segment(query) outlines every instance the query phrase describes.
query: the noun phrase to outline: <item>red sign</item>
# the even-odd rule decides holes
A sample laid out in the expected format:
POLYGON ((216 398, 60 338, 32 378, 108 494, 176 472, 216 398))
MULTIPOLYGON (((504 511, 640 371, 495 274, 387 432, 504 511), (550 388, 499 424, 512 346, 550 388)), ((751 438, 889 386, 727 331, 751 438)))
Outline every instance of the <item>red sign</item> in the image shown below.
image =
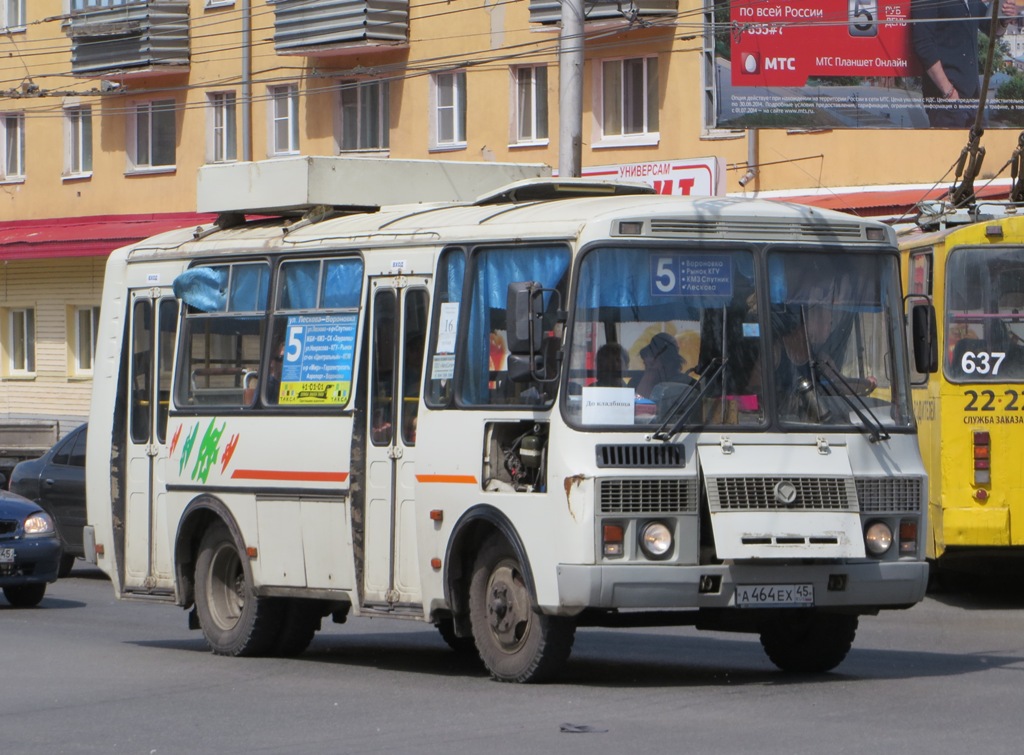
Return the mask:
POLYGON ((741 0, 731 5, 731 34, 732 85, 736 87, 751 86, 805 86, 809 77, 862 76, 867 77, 897 77, 920 75, 920 66, 911 48, 910 0, 741 0))

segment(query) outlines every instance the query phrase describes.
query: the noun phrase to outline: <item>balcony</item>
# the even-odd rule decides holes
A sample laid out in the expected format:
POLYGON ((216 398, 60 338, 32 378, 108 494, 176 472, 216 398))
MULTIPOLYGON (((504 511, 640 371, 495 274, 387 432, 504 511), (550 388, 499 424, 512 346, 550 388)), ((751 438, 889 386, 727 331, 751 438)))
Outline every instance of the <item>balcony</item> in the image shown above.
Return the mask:
POLYGON ((275 10, 274 43, 276 53, 312 56, 334 55, 365 51, 367 47, 384 46, 391 48, 408 44, 409 0, 280 0, 273 6, 275 10))
POLYGON ((183 73, 188 71, 190 51, 189 40, 189 0, 103 0, 102 4, 96 0, 74 0, 66 32, 71 39, 72 71, 74 75, 88 77, 97 75, 183 73))
MULTIPOLYGON (((585 19, 587 23, 598 21, 620 20, 626 22, 637 17, 645 18, 655 16, 673 15, 677 13, 678 1, 673 0, 584 0, 585 19)), ((530 0, 529 7, 531 23, 550 25, 560 23, 562 3, 558 0, 530 0)))

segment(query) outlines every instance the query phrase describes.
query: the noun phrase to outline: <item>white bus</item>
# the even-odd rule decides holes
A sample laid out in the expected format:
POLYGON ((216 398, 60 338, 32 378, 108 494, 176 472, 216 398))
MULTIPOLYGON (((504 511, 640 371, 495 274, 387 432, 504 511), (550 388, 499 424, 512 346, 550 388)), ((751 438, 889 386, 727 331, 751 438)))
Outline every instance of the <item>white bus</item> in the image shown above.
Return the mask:
POLYGON ((88 443, 87 552, 110 577, 118 597, 182 605, 215 654, 292 655, 303 652, 326 617, 394 617, 433 623, 455 651, 476 652, 497 680, 525 682, 549 679, 567 662, 577 626, 681 625, 758 634, 770 660, 784 671, 827 671, 845 659, 862 614, 913 606, 925 593, 926 484, 911 406, 898 254, 893 231, 882 224, 816 209, 740 199, 657 196, 642 187, 539 179, 506 187, 472 201, 365 208, 295 218, 226 216, 213 226, 167 233, 112 253, 106 272, 88 443))

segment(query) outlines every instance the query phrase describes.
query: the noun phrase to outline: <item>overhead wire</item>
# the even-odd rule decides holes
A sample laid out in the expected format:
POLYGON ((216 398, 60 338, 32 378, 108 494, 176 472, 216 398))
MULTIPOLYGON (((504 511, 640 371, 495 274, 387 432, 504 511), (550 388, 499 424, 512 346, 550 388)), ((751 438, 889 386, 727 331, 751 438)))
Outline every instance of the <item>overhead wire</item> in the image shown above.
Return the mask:
MULTIPOLYGON (((453 51, 415 60, 405 60, 347 69, 330 68, 319 70, 306 64, 281 65, 281 56, 274 47, 272 22, 278 9, 268 4, 262 8, 250 10, 251 17, 263 24, 255 29, 256 34, 267 34, 253 45, 255 61, 273 60, 274 64, 253 72, 252 83, 263 86, 299 81, 307 83, 369 75, 392 82, 415 78, 439 71, 461 68, 483 70, 523 59, 556 58, 559 40, 521 43, 496 50, 453 51)), ((740 33, 751 28, 751 24, 736 24, 730 20, 720 25, 713 20, 714 9, 696 7, 631 25, 628 29, 614 28, 601 34, 585 33, 588 52, 606 53, 621 47, 633 47, 638 43, 632 39, 620 39, 623 31, 671 29, 681 32, 672 39, 696 39, 707 31, 713 35, 726 29, 740 33), (706 20, 709 14, 713 16, 710 27, 706 20)), ((230 54, 237 52, 237 44, 206 45, 221 38, 234 40, 243 17, 241 8, 210 8, 202 18, 189 20, 191 62, 198 65, 215 60, 222 64, 241 59, 230 54)), ((105 114, 133 113, 133 104, 127 103, 123 108, 111 107, 110 98, 123 96, 150 97, 198 90, 211 92, 239 83, 240 76, 224 76, 218 80, 141 89, 126 88, 123 93, 103 96, 105 114)), ((35 56, 44 57, 68 50, 70 43, 62 36, 32 40, 16 57, 31 75, 20 78, 0 79, 0 85, 39 78, 70 78, 81 81, 83 77, 68 70, 50 72, 29 70, 27 61, 35 56), (54 42, 55 47, 39 47, 40 42, 54 42)), ((467 13, 475 13, 502 5, 509 5, 515 0, 500 0, 496 3, 474 2, 454 7, 450 0, 430 0, 410 6, 410 24, 467 13), (424 8, 441 8, 437 13, 416 13, 424 8)), ((787 28, 847 25, 848 18, 838 20, 761 20, 757 24, 787 28)), ((411 38, 406 48, 425 44, 492 36, 489 30, 477 34, 411 38)), ((62 117, 61 106, 39 104, 24 107, 28 117, 62 117)), ((342 89, 351 83, 342 82, 297 93, 300 97, 342 89)), ((768 0, 734 0, 729 3, 718 3, 733 8, 767 5, 768 0)), ((30 25, 72 21, 72 16, 62 15, 31 21, 30 25)), ((700 54, 704 47, 664 50, 660 54, 700 54)), ((206 107, 204 102, 186 103, 177 105, 181 110, 206 107)), ((531 24, 524 29, 504 29, 505 34, 534 30, 537 25, 531 24)), ((254 95, 253 102, 269 99, 273 94, 254 95)), ((20 102, 36 102, 24 97, 20 102)), ((318 1, 307 0, 311 7, 318 1)), ((908 25, 917 22, 907 18, 908 25)))

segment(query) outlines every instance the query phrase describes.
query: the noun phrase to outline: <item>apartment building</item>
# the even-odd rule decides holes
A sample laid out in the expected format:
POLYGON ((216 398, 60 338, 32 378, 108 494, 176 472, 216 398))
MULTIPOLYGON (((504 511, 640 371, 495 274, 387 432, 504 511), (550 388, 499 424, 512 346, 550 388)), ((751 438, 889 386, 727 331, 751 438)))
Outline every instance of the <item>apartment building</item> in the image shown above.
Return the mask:
MULTIPOLYGON (((167 228, 210 221, 196 212, 196 171, 203 165, 304 155, 339 155, 559 164, 560 52, 578 42, 560 34, 561 3, 548 0, 0 0, 0 418, 59 417, 68 430, 85 417, 92 374, 92 345, 105 256, 116 247, 167 228)), ((722 0, 592 0, 584 3, 581 144, 582 172, 647 180, 663 191, 776 195, 861 212, 898 212, 922 196, 923 187, 947 185, 967 135, 959 132, 809 128, 721 129, 713 122, 721 72, 711 26, 722 0)), ((1010 158, 1017 134, 995 130, 984 142, 995 164, 1010 158)))

